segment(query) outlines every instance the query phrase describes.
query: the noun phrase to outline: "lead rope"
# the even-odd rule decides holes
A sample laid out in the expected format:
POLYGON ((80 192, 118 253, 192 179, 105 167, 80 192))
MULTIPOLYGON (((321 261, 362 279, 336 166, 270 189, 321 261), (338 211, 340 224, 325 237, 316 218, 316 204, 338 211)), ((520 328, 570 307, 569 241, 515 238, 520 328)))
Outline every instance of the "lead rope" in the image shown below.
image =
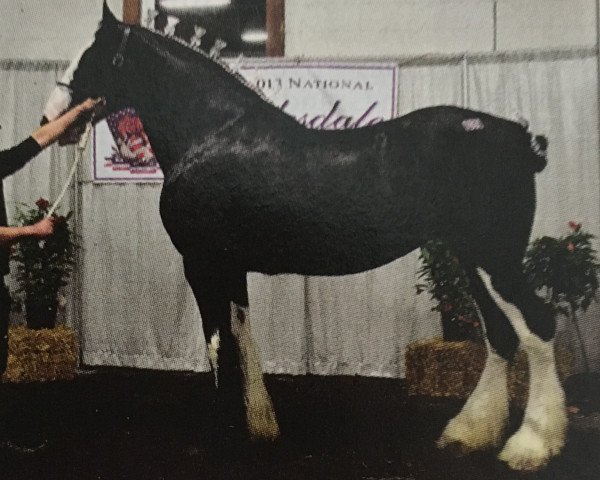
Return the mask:
POLYGON ((47 218, 51 217, 62 200, 66 192, 74 177, 78 165, 82 158, 88 143, 92 128, 92 119, 86 125, 85 130, 80 139, 77 146, 77 153, 72 165, 69 175, 58 197, 46 215, 47 218))

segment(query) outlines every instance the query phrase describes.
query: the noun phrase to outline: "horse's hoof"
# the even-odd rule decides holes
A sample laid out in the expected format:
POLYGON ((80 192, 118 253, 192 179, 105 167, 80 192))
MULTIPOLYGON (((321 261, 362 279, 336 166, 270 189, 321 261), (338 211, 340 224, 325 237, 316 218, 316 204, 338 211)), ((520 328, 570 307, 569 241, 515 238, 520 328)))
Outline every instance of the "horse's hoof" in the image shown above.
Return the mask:
POLYGON ((503 439, 504 428, 506 415, 502 414, 492 416, 473 419, 468 414, 462 413, 450 421, 442 434, 436 443, 437 447, 445 449, 457 456, 463 456, 476 451, 490 450, 499 446, 503 439))
POLYGON ((506 463, 511 469, 519 471, 530 472, 541 470, 546 466, 552 457, 558 455, 562 447, 555 444, 557 442, 550 442, 526 424, 524 424, 508 441, 498 457, 502 461, 506 463))
POLYGON ((436 442, 436 446, 441 449, 453 456, 458 458, 463 457, 473 452, 475 449, 459 441, 455 441, 449 442, 441 438, 436 442))
POLYGON ((250 438, 254 441, 265 441, 272 442, 278 440, 280 433, 278 423, 270 401, 265 404, 261 403, 248 405, 247 410, 247 422, 250 438))

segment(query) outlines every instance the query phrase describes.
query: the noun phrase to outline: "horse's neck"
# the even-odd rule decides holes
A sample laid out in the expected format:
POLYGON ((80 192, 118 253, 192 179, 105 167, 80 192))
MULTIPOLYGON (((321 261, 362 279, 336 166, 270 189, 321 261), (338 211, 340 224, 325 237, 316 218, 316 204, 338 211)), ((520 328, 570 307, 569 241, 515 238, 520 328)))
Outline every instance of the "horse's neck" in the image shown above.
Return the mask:
POLYGON ((151 78, 152 82, 143 82, 132 85, 129 101, 139 114, 162 169, 166 175, 175 163, 179 162, 192 145, 202 143, 207 137, 220 131, 226 126, 240 120, 256 103, 249 92, 244 92, 244 87, 236 85, 233 79, 211 78, 210 71, 200 71, 201 81, 191 75, 187 78, 179 74, 175 74, 167 68, 144 72, 137 78, 151 78), (174 92, 169 99, 165 97, 164 92, 174 92))

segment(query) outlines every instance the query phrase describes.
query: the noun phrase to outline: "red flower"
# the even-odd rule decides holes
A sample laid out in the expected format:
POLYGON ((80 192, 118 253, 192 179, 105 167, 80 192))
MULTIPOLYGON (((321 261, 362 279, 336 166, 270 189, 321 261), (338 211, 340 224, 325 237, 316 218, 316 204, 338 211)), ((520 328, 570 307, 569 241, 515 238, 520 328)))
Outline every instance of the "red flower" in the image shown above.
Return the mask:
POLYGON ((569 221, 568 224, 569 228, 575 232, 579 232, 582 226, 582 224, 574 221, 569 221))
POLYGON ((566 247, 569 252, 574 252, 576 248, 575 245, 571 242, 569 242, 566 247))
POLYGON ((49 201, 43 198, 39 198, 35 203, 36 206, 41 210, 47 211, 50 205, 49 201))

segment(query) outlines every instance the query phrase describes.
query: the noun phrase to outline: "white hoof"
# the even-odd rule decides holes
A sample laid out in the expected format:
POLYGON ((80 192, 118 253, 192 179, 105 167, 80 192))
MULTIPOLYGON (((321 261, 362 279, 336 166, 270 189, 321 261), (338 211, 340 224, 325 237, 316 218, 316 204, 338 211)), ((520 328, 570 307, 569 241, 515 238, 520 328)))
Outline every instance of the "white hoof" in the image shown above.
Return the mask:
POLYGON ((549 432, 545 435, 538 433, 529 425, 525 423, 521 427, 508 441, 498 457, 502 461, 506 462, 510 468, 520 471, 536 471, 542 469, 547 465, 551 458, 559 454, 564 445, 564 431, 557 431, 549 432))
POLYGON ((491 449, 500 446, 502 442, 505 427, 508 416, 508 411, 505 412, 495 412, 494 418, 470 418, 466 415, 460 414, 451 420, 438 440, 436 444, 438 448, 445 448, 449 447, 455 450, 455 454, 464 455, 474 451, 491 449))
POLYGON ((248 429, 252 440, 260 440, 273 441, 277 440, 280 434, 278 423, 271 402, 269 398, 268 401, 254 402, 248 403, 246 407, 246 414, 248 429))

